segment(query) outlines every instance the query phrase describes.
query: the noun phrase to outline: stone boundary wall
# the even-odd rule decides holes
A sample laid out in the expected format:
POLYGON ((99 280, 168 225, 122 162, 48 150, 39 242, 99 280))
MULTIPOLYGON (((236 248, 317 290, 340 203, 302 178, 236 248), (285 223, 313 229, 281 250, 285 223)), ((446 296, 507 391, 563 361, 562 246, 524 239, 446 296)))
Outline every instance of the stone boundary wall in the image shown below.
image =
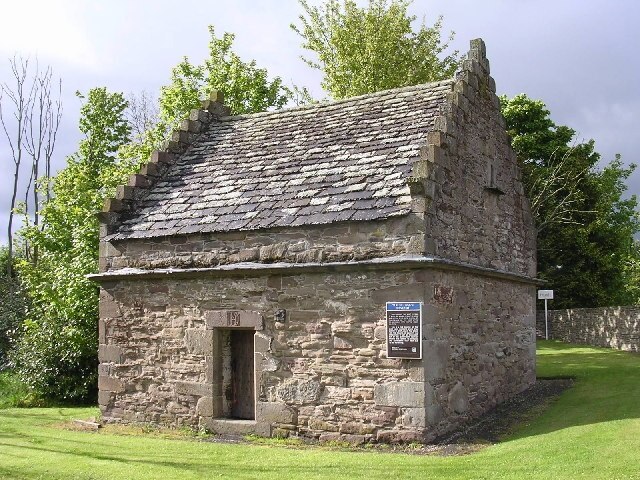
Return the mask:
MULTIPOLYGON (((549 338, 574 343, 603 347, 609 347, 627 351, 640 352, 640 306, 616 306, 612 307, 588 308, 561 310, 552 310, 548 311, 549 338)), ((544 338, 545 330, 544 310, 537 310, 537 330, 538 336, 544 338)))

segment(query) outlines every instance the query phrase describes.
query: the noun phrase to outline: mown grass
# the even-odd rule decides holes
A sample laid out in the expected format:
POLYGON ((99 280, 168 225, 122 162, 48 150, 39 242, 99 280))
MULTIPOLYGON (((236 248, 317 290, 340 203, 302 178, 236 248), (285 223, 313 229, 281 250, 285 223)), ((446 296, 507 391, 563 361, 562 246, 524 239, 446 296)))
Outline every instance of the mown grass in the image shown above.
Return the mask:
POLYGON ((74 418, 86 418, 97 414, 96 408, 0 409, 0 479, 194 479, 198 478, 333 479, 364 478, 368 479, 419 478, 485 479, 540 478, 640 479, 640 356, 611 350, 571 346, 555 342, 542 342, 538 348, 539 376, 572 376, 576 378, 574 387, 567 391, 543 414, 517 429, 509 439, 470 455, 450 457, 382 453, 377 451, 346 452, 316 448, 290 448, 273 444, 217 444, 190 439, 183 441, 150 435, 119 435, 109 431, 94 433, 65 430, 59 424, 74 418))

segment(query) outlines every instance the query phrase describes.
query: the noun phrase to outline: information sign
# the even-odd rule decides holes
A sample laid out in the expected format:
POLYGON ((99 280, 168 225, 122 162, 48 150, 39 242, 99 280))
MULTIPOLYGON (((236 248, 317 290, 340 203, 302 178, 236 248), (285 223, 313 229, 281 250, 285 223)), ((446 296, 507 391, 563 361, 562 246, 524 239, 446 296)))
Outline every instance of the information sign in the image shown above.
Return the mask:
POLYGON ((387 354, 388 358, 422 359, 422 303, 418 302, 386 302, 386 320, 387 354))

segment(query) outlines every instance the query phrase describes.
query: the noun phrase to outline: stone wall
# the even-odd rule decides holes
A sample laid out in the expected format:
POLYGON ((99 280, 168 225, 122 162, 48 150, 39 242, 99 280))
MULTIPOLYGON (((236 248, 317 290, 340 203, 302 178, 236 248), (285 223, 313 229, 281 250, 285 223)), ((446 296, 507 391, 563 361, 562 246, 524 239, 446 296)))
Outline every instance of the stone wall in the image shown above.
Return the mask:
MULTIPOLYGON (((612 348, 636 352, 640 351, 640 306, 619 306, 617 307, 606 307, 562 310, 552 310, 548 311, 549 338, 573 343, 612 348)), ((537 315, 537 327, 538 335, 544 338, 545 330, 545 323, 544 310, 538 310, 537 315)))
POLYGON ((434 136, 430 146, 434 159, 431 176, 434 183, 433 201, 427 211, 427 249, 425 253, 514 273, 535 277, 535 229, 528 202, 521 181, 521 173, 505 130, 505 123, 500 111, 498 98, 495 94, 495 82, 489 75, 489 64, 484 55, 484 44, 474 49, 472 44, 471 58, 465 60, 442 117, 435 125, 441 129, 441 136, 434 136))
POLYGON ((206 427, 225 432, 222 382, 215 322, 208 321, 212 312, 231 309, 258 313, 264 322, 255 322, 256 422, 247 428, 263 435, 299 434, 324 439, 342 439, 356 442, 430 440, 528 387, 535 379, 534 349, 533 288, 529 285, 461 273, 430 269, 380 272, 312 273, 298 275, 122 281, 104 284, 101 296, 99 401, 105 421, 129 421, 206 427), (384 317, 385 301, 424 301, 423 338, 424 360, 386 359, 384 317), (286 315, 275 315, 284 308, 286 315))
POLYGON ((113 270, 130 267, 137 268, 189 268, 208 267, 245 262, 267 263, 280 262, 298 263, 352 261, 406 254, 421 254, 424 250, 424 223, 421 217, 413 214, 383 221, 367 222, 345 222, 337 224, 281 229, 186 235, 160 238, 105 242, 101 242, 100 271, 113 270))

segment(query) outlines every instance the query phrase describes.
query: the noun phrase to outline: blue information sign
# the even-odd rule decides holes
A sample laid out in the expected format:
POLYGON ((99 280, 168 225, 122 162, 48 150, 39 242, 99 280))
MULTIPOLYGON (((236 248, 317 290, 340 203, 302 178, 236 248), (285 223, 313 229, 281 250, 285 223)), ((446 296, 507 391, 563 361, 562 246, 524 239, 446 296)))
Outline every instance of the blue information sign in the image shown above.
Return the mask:
POLYGON ((422 320, 422 302, 386 302, 386 309, 387 358, 394 358, 417 359, 422 359, 422 344, 421 340, 422 320))

